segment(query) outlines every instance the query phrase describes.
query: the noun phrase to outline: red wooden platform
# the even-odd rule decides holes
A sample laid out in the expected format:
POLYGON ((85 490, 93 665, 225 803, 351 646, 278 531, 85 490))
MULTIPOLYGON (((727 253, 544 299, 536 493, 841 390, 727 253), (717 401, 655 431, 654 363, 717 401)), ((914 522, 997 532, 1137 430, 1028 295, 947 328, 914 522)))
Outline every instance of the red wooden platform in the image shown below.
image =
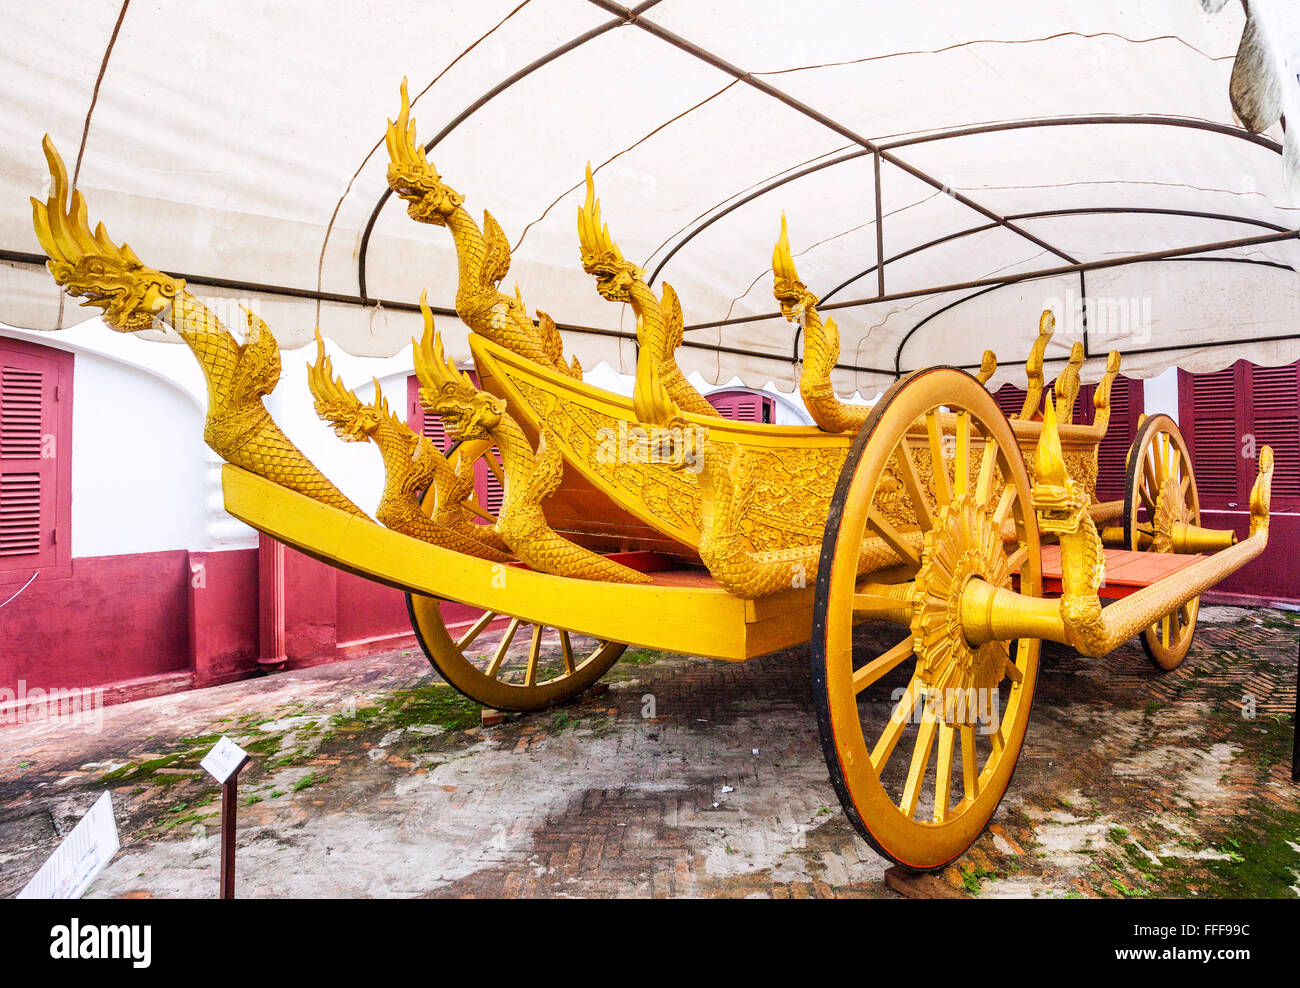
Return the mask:
MULTIPOLYGON (((1181 555, 1169 553, 1144 552, 1112 548, 1105 548, 1106 571, 1103 584, 1099 591, 1101 597, 1119 599, 1190 566, 1200 559, 1200 555, 1181 555)), ((1041 552, 1045 594, 1058 594, 1062 593, 1060 551, 1059 545, 1044 545, 1041 552)))

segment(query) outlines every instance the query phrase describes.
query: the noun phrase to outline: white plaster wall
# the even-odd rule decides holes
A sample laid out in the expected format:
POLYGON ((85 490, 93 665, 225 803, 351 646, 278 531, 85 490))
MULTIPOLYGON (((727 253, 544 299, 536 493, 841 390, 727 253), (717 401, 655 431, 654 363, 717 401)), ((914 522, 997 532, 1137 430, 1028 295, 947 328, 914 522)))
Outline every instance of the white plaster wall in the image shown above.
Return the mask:
POLYGON ((58 333, 30 333, 0 325, 0 334, 73 353, 71 541, 73 558, 210 547, 206 449, 201 441, 203 418, 201 395, 194 393, 202 378, 186 372, 179 358, 194 362, 184 349, 153 344, 110 332, 97 321, 58 333), (145 359, 157 362, 158 373, 144 369, 145 359))
POLYGON ((1147 415, 1166 414, 1178 423, 1178 380, 1176 367, 1170 367, 1158 375, 1144 380, 1144 410, 1147 415))
POLYGON ((185 393, 159 378, 98 355, 82 353, 75 357, 74 380, 72 471, 72 556, 95 556, 202 547, 209 518, 206 507, 206 459, 203 445, 193 438, 202 433, 203 415, 185 393))

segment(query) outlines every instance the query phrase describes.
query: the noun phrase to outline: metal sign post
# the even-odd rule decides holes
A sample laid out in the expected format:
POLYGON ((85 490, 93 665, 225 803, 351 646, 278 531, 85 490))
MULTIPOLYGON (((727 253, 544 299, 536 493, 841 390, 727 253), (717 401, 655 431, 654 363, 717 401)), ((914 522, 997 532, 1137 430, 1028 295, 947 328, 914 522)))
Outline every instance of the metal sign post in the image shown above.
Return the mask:
POLYGON ((236 821, 238 773, 251 761, 249 755, 226 737, 222 737, 200 764, 222 785, 220 880, 220 899, 233 899, 235 882, 236 821))

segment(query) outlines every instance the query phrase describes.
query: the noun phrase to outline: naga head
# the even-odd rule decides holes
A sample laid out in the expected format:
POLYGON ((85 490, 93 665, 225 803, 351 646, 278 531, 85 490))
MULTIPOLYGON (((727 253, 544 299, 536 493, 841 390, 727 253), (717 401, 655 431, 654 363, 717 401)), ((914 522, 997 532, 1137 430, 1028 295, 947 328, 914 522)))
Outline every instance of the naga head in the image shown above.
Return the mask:
POLYGON ((410 105, 407 90, 407 83, 404 78, 401 87, 401 109, 396 122, 389 120, 386 132, 386 143, 390 160, 387 172, 387 184, 398 196, 408 202, 408 214, 415 220, 445 227, 448 218, 463 204, 464 197, 444 183, 433 165, 428 161, 425 149, 417 140, 415 123, 409 119, 410 105))
POLYGON ((586 173, 586 199, 578 214, 578 228, 582 265, 585 271, 596 277, 598 293, 608 301, 629 302, 631 298, 630 290, 633 284, 644 279, 644 271, 624 259, 617 244, 610 235, 607 225, 602 223, 599 202, 595 196, 593 175, 588 162, 586 173))
POLYGON ((774 248, 772 263, 774 278, 773 294, 780 307, 782 315, 789 321, 802 324, 805 312, 817 304, 818 298, 799 280, 789 242, 786 220, 783 212, 780 236, 774 248))
POLYGON ((1053 394, 1049 392, 1045 402, 1042 429, 1036 451, 1034 479, 1031 495, 1041 532, 1061 535, 1079 532, 1082 528, 1090 501, 1087 489, 1069 476, 1062 451, 1053 394))
POLYGON ((372 404, 362 403, 353 392, 346 388, 341 378, 335 376, 329 356, 325 352, 323 340, 318 329, 316 330, 317 362, 308 367, 309 387, 315 399, 314 408, 319 417, 333 427, 335 433, 340 439, 350 442, 365 442, 375 434, 384 418, 393 418, 377 380, 374 381, 376 396, 372 404))
POLYGON ((499 426, 506 410, 506 403, 501 399, 480 390, 446 358, 441 337, 435 330, 432 312, 427 305, 426 293, 422 293, 420 302, 425 326, 422 342, 413 341, 415 371, 420 382, 419 400, 426 411, 440 416, 450 436, 457 442, 491 438, 491 431, 499 426))
POLYGON ((66 167, 47 134, 42 143, 51 174, 51 193, 45 204, 32 197, 33 223, 38 240, 48 256, 47 267, 58 284, 71 296, 84 299, 83 305, 102 308, 104 322, 119 332, 136 332, 153 328, 155 319, 165 313, 185 287, 185 282, 144 265, 127 244, 115 245, 101 222, 92 234, 88 225, 86 203, 80 191, 72 191, 69 204, 69 185, 66 167))

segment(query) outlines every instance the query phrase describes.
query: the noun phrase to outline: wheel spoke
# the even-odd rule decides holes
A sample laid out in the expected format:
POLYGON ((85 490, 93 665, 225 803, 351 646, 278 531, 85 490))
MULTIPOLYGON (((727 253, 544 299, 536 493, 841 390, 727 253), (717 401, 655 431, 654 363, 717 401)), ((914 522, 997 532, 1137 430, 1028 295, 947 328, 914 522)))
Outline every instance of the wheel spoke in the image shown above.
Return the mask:
POLYGON ((913 566, 919 568, 921 561, 918 552, 900 532, 874 508, 869 513, 867 521, 868 526, 893 549, 897 552, 902 559, 913 566))
POLYGON ((891 714, 889 722, 871 752, 870 760, 876 773, 880 773, 891 755, 909 719, 911 711, 915 703, 916 691, 920 684, 919 679, 913 678, 891 714))
POLYGON ((1172 614, 1166 614, 1161 621, 1161 633, 1165 649, 1171 648, 1172 614))
POLYGON ((560 628, 559 633, 566 674, 573 674, 576 670, 571 643, 568 632, 560 628))
POLYGON ((992 517, 999 527, 1004 525, 1008 518, 1016 498, 1017 493, 1013 484, 1008 483, 1003 489, 992 517))
POLYGON ((956 493, 963 495, 969 492, 970 432, 970 417, 968 411, 958 411, 957 416, 955 454, 954 486, 956 493))
POLYGON ((951 780, 954 749, 954 728, 944 723, 939 728, 937 747, 937 761, 933 820, 937 823, 943 823, 947 816, 951 793, 951 780))
POLYGON ((1005 653, 1004 667, 1005 675, 1018 685, 1023 682, 1023 673, 1011 658, 1008 649, 1005 653))
POLYGON ((1153 497, 1155 492, 1158 491, 1160 486, 1155 474, 1155 469, 1152 462, 1151 456, 1144 456, 1143 461, 1143 472, 1144 486, 1149 497, 1147 499, 1148 507, 1154 510, 1154 502, 1153 497))
POLYGON ((929 501, 924 492, 924 488, 905 441, 895 449, 895 461, 899 468, 900 478, 911 500, 917 520, 923 532, 933 528, 934 523, 929 501))
POLYGON ((541 624, 534 625, 530 646, 525 676, 525 686, 531 687, 535 685, 540 654, 541 638, 544 629, 541 624))
POLYGON ((926 704, 915 744, 904 790, 899 805, 906 817, 913 818, 917 804, 928 766, 935 736, 937 720, 929 705, 926 704))
POLYGON ((465 633, 455 644, 458 650, 464 651, 498 615, 496 612, 486 611, 465 633))
POLYGON ((1007 563, 1008 571, 1012 573, 1019 573, 1029 554, 1028 546, 1020 545, 1007 559, 1007 563))
POLYGON ((886 584, 864 583, 854 593, 853 611, 868 614, 876 614, 908 607, 915 587, 915 580, 899 584, 886 584))
POLYGON ((489 678, 496 678, 499 670, 504 660, 515 635, 521 622, 519 618, 512 618, 499 643, 493 655, 485 674, 489 678))
POLYGON ((990 736, 992 747, 992 753, 990 759, 990 767, 995 766, 1003 753, 1005 748, 1005 738, 1003 734, 1003 724, 1000 717, 999 722, 990 736))
POLYGON ((996 454, 997 448, 995 442, 987 438, 981 455, 980 468, 977 480, 975 494, 976 501, 982 504, 987 503, 990 495, 997 458, 996 454))
POLYGON ((950 503, 951 495, 943 453, 943 438, 937 410, 932 410, 926 413, 926 421, 932 465, 932 481, 938 504, 942 507, 950 503))
POLYGON ((961 755, 963 774, 964 802, 973 802, 979 791, 979 768, 977 762, 976 739, 973 725, 964 724, 960 726, 961 742, 961 755))
POLYGON ((483 456, 486 461, 489 469, 499 483, 503 486, 505 485, 505 476, 503 468, 499 460, 495 447, 483 456))
POLYGON ((1184 471, 1180 483, 1180 492, 1185 499, 1185 501, 1192 482, 1192 476, 1191 471, 1184 471))
POLYGON ((909 636, 873 660, 867 663, 853 673, 854 694, 858 694, 894 669, 913 654, 913 639, 909 636))

